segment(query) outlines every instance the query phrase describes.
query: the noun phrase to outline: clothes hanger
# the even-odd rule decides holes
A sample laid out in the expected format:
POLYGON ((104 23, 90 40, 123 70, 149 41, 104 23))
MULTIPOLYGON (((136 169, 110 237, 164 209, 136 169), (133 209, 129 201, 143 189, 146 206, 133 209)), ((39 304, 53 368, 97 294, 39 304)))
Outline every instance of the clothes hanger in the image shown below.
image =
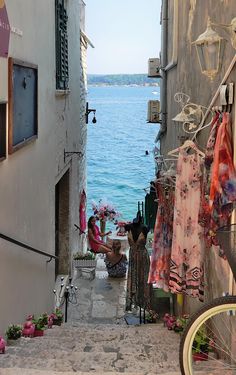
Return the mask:
POLYGON ((177 157, 179 156, 175 154, 178 153, 179 153, 179 151, 183 149, 187 149, 190 148, 195 150, 201 157, 205 157, 205 155, 202 151, 198 149, 195 143, 191 140, 186 140, 183 145, 179 147, 176 149, 172 150, 168 152, 168 155, 172 155, 177 157))

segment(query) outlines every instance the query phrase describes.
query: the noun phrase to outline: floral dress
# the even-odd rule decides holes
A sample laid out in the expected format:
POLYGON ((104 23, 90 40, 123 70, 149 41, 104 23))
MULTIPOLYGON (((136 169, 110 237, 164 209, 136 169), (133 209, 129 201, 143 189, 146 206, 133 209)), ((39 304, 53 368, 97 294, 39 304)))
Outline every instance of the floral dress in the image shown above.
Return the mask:
POLYGON ((148 284, 148 276, 150 264, 149 255, 145 246, 146 244, 146 237, 143 232, 140 233, 137 240, 135 242, 131 231, 130 229, 128 232, 128 239, 130 247, 129 258, 129 263, 127 283, 126 308, 127 312, 132 309, 132 305, 144 308, 145 309, 151 309, 152 291, 152 285, 148 284))
POLYGON ((198 224, 199 209, 201 202, 201 183, 203 160, 196 151, 194 154, 188 155, 184 149, 180 149, 178 158, 176 182, 174 216, 173 234, 170 273, 170 279, 169 283, 171 291, 175 293, 184 293, 193 297, 197 297, 203 301, 203 275, 204 277, 203 266, 204 262, 203 255, 203 228, 198 224))
POLYGON ((117 263, 113 264, 107 259, 107 256, 104 260, 107 270, 109 276, 112 277, 117 277, 117 278, 121 277, 125 277, 126 275, 127 268, 128 262, 125 255, 122 254, 119 261, 117 263))
POLYGON ((168 292, 169 290, 169 284, 170 262, 173 228, 174 199, 174 189, 170 187, 167 191, 164 186, 159 183, 156 186, 158 201, 158 208, 155 225, 154 232, 153 248, 151 257, 149 274, 148 283, 156 284, 158 288, 160 288, 168 292))

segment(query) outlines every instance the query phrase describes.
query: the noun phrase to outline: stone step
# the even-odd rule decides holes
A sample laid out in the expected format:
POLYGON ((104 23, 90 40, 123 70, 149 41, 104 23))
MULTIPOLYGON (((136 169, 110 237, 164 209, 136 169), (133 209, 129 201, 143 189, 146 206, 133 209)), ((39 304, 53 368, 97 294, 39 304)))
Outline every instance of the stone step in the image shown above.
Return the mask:
MULTIPOLYGON (((81 371, 74 373, 76 372, 58 372, 51 370, 47 371, 41 370, 26 369, 18 368, 10 369, 12 368, 8 368, 6 369, 0 369, 0 375, 61 375, 59 374, 68 375, 76 375, 74 374, 81 375, 91 375, 91 372, 81 372, 81 371)), ((125 372, 125 375, 158 375, 158 373, 154 373, 150 372, 148 374, 145 372, 125 372)), ((105 375, 119 375, 122 373, 118 372, 105 372, 105 375)), ((162 375, 180 375, 180 372, 167 372, 169 373, 165 373, 162 375)), ((98 375, 104 375, 104 372, 97 372, 92 371, 93 374, 98 375)))

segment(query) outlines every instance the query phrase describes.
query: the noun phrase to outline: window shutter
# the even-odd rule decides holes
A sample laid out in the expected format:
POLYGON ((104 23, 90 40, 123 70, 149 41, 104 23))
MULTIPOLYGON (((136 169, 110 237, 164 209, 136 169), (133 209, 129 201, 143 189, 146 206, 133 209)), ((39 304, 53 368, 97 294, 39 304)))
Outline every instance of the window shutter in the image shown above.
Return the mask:
POLYGON ((68 47, 67 24, 68 17, 67 16, 67 12, 64 5, 64 0, 55 0, 55 10, 56 38, 56 89, 67 89, 68 87, 69 76, 68 55, 68 47))

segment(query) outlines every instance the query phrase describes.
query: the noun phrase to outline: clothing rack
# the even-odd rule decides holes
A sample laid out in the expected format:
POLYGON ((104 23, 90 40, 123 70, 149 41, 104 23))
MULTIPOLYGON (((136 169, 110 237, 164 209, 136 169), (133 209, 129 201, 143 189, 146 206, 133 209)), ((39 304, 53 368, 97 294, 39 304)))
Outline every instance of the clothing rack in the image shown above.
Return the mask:
POLYGON ((192 138, 193 142, 195 140, 198 134, 202 129, 204 126, 205 121, 207 118, 212 109, 212 107, 214 104, 220 92, 220 89, 223 84, 225 84, 225 83, 229 76, 236 62, 236 54, 235 54, 222 80, 216 91, 214 96, 211 101, 206 111, 199 127, 192 138))

